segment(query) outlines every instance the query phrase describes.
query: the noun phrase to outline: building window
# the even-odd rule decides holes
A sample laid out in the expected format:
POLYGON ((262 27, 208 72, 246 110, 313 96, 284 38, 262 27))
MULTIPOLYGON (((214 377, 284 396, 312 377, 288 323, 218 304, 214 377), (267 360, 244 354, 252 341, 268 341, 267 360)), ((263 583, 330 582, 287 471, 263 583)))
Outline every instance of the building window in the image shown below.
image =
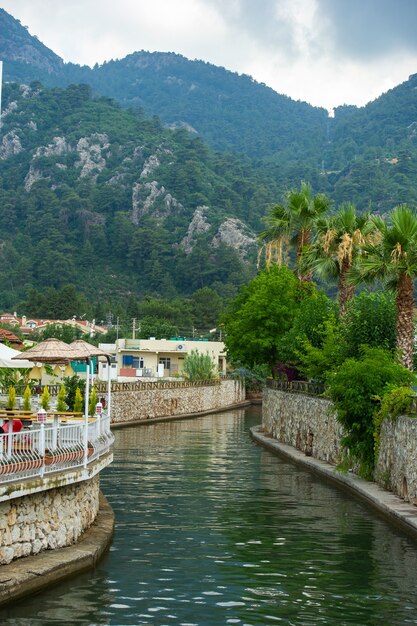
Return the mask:
POLYGON ((144 358, 142 357, 133 357, 133 368, 136 369, 143 369, 144 367, 144 358))
POLYGON ((169 357, 160 357, 159 360, 159 364, 163 364, 164 365, 164 369, 166 369, 170 370, 171 368, 171 358, 169 357))

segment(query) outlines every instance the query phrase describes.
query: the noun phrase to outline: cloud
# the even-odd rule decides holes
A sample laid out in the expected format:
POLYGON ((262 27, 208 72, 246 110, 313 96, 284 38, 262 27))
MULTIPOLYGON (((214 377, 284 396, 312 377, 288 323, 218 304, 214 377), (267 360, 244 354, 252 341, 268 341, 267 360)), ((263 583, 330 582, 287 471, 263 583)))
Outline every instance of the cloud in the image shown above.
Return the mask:
POLYGON ((249 74, 258 80, 291 97, 329 108, 345 103, 361 105, 404 80, 417 70, 417 38, 413 32, 417 21, 417 0, 258 0, 117 0, 27 0, 3 0, 2 7, 30 27, 29 31, 66 61, 92 65, 140 50, 177 52, 191 59, 201 59, 237 72, 249 74))
POLYGON ((317 0, 318 14, 327 24, 327 32, 335 51, 349 58, 364 60, 388 57, 392 52, 407 51, 417 51, 416 25, 417 21, 417 0, 317 0))

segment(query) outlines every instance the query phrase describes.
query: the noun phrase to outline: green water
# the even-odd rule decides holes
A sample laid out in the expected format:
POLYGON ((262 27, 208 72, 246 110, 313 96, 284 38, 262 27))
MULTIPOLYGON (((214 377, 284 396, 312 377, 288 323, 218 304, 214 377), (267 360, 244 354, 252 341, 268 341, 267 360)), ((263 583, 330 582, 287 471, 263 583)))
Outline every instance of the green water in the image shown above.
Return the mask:
POLYGON ((260 422, 260 411, 235 411, 192 420, 151 425, 116 431, 115 462, 103 475, 102 487, 116 513, 117 525, 112 548, 96 569, 0 611, 0 626, 41 626, 49 624, 187 626, 254 625, 380 625, 417 624, 417 546, 354 499, 254 444, 247 435, 249 426, 260 422))

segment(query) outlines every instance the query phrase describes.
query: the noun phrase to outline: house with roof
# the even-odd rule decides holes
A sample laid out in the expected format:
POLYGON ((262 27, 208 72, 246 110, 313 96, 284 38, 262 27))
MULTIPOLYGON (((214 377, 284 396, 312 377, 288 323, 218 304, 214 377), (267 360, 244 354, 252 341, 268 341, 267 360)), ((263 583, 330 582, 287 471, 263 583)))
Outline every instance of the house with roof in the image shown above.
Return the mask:
MULTIPOLYGON (((209 354, 215 367, 221 373, 226 373, 226 358, 224 342, 214 341, 176 338, 168 339, 124 339, 119 339, 113 344, 99 344, 100 348, 111 355, 110 366, 111 370, 111 378, 120 382, 138 380, 145 378, 167 378, 181 376, 185 357, 193 351, 203 354, 209 354)), ((108 374, 107 368, 109 364, 98 362, 98 377, 102 380, 107 380, 108 374)))

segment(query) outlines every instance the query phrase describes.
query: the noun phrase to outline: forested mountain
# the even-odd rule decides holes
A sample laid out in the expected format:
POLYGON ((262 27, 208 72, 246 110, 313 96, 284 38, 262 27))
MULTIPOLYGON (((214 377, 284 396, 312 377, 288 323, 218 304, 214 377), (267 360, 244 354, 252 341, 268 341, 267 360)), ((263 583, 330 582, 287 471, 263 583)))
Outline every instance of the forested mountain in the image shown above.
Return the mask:
POLYGON ((216 150, 231 150, 257 157, 282 153, 286 160, 293 163, 301 158, 312 161, 313 168, 318 166, 317 147, 324 145, 327 115, 326 111, 278 94, 268 87, 258 83, 248 76, 242 76, 205 62, 196 60, 192 61, 173 53, 136 52, 120 60, 112 60, 94 68, 66 63, 29 34, 19 22, 0 8, 0 56, 4 61, 4 80, 30 83, 39 79, 45 86, 66 86, 72 83, 85 83, 91 86, 94 93, 114 98, 126 107, 141 108, 149 115, 157 115, 165 125, 186 128, 198 134, 216 150))
POLYGON ((315 192, 325 191, 336 205, 346 200, 354 201, 360 210, 370 209, 383 213, 401 202, 417 205, 417 75, 362 108, 339 106, 333 119, 323 110, 288 98, 255 81, 201 61, 191 61, 172 53, 135 52, 123 59, 91 68, 65 63, 4 10, 0 9, 0 57, 4 62, 3 112, 0 139, 0 308, 11 307, 27 296, 30 287, 58 289, 70 283, 90 297, 105 300, 112 296, 124 300, 132 294, 165 296, 188 295, 207 285, 226 298, 255 271, 256 247, 254 243, 268 204, 281 200, 284 192, 304 180, 310 182, 315 192))
POLYGON ((106 98, 92 99, 89 87, 84 85, 48 90, 33 82, 32 87, 6 84, 3 92, 2 140, 0 146, 0 255, 0 307, 8 307, 26 295, 28 286, 57 288, 71 283, 93 298, 118 294, 121 299, 131 293, 163 295, 190 294, 198 288, 211 286, 224 296, 230 295, 254 271, 256 255, 255 232, 259 230, 261 216, 279 191, 258 171, 254 173, 248 161, 212 152, 200 139, 183 130, 165 130, 157 118, 148 118, 139 112, 125 111, 106 98))

